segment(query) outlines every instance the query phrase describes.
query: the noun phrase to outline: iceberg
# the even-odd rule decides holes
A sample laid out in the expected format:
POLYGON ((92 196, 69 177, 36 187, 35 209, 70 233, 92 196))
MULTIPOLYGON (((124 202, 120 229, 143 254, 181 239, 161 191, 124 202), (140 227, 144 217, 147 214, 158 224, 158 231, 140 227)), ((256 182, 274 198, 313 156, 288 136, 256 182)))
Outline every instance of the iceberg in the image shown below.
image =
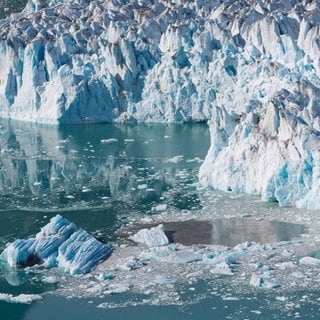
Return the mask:
POLYGON ((111 247, 100 242, 83 230, 78 228, 60 215, 55 215, 47 225, 42 228, 35 238, 31 238, 24 240, 19 239, 8 245, 3 251, 0 256, 0 260, 8 263, 11 267, 18 266, 27 267, 25 266, 42 265, 50 267, 55 265, 62 268, 71 275, 87 273, 94 269, 99 263, 107 258, 111 253, 111 247))
POLYGON ((134 241, 138 243, 143 244, 149 247, 156 247, 165 245, 169 245, 169 241, 164 231, 164 227, 161 223, 159 226, 153 227, 149 229, 142 229, 132 236, 129 238, 134 241))

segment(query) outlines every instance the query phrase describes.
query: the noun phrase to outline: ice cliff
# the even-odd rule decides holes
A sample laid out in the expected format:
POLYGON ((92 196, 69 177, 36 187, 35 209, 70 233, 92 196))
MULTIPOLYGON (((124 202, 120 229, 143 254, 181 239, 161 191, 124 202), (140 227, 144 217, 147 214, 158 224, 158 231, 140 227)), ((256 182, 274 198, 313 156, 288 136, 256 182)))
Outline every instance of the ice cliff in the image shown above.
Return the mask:
POLYGON ((88 273, 111 254, 111 247, 100 242, 85 231, 76 227, 74 224, 65 219, 62 216, 58 215, 51 219, 49 223, 42 228, 35 238, 21 239, 15 241, 7 246, 0 256, 0 260, 7 262, 11 266, 21 266, 23 267, 37 265, 43 265, 51 267, 56 265, 73 275, 78 274, 88 273))
POLYGON ((257 194, 266 200, 278 201, 282 205, 296 205, 303 208, 320 209, 319 146, 319 97, 320 89, 319 68, 319 44, 320 6, 319 2, 306 0, 282 1, 247 0, 237 1, 188 1, 68 0, 30 0, 24 12, 0 21, 0 116, 40 122, 76 123, 111 121, 210 121, 212 143, 206 160, 200 172, 200 180, 205 184, 220 189, 257 194))

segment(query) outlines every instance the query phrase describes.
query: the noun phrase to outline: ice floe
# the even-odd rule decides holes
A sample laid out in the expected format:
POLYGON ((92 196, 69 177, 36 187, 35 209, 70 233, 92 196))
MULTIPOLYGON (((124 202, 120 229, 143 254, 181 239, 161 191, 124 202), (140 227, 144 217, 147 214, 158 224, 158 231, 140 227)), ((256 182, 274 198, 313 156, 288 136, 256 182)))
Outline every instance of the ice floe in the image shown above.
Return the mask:
POLYGON ((0 294, 0 300, 12 303, 19 303, 26 304, 30 304, 35 301, 38 301, 43 299, 42 296, 34 294, 20 294, 15 296, 11 294, 1 293, 0 294))

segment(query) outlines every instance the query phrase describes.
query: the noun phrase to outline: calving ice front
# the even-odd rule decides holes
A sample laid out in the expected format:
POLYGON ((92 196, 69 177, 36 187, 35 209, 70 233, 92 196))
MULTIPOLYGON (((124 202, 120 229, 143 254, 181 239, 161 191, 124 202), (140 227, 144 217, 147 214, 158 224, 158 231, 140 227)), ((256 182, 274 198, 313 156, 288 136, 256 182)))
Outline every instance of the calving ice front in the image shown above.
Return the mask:
POLYGON ((278 201, 282 206, 293 205, 310 209, 320 209, 319 133, 320 127, 319 41, 320 5, 314 1, 178 1, 46 0, 30 0, 23 13, 10 16, 0 22, 0 68, 0 116, 46 123, 134 122, 193 122, 210 120, 211 146, 206 159, 200 170, 200 182, 218 189, 262 195, 263 200, 278 201))

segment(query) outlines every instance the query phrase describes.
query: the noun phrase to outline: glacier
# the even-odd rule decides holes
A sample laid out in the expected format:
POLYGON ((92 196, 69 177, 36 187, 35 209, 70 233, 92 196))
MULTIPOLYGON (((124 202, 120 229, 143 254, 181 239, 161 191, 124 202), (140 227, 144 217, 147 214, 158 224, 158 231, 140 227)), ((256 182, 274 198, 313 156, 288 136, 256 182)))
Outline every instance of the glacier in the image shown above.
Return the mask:
POLYGON ((57 266, 63 269, 72 275, 87 273, 94 269, 97 265, 108 257, 112 251, 111 247, 100 242, 84 230, 78 228, 75 224, 71 223, 59 214, 52 218, 48 224, 41 228, 40 232, 36 234, 35 238, 23 239, 19 239, 8 245, 3 251, 0 256, 0 261, 5 262, 12 267, 18 266, 25 267, 36 265, 42 265, 48 267, 57 266))
POLYGON ((221 190, 260 195, 265 201, 277 201, 282 206, 296 206, 307 209, 320 209, 319 136, 320 124, 319 100, 320 86, 318 57, 320 52, 319 40, 320 6, 318 2, 303 0, 286 1, 246 0, 239 1, 205 0, 190 1, 135 0, 29 0, 25 10, 0 21, 0 117, 48 123, 138 122, 196 122, 209 120, 211 136, 211 147, 199 174, 200 183, 221 190))

